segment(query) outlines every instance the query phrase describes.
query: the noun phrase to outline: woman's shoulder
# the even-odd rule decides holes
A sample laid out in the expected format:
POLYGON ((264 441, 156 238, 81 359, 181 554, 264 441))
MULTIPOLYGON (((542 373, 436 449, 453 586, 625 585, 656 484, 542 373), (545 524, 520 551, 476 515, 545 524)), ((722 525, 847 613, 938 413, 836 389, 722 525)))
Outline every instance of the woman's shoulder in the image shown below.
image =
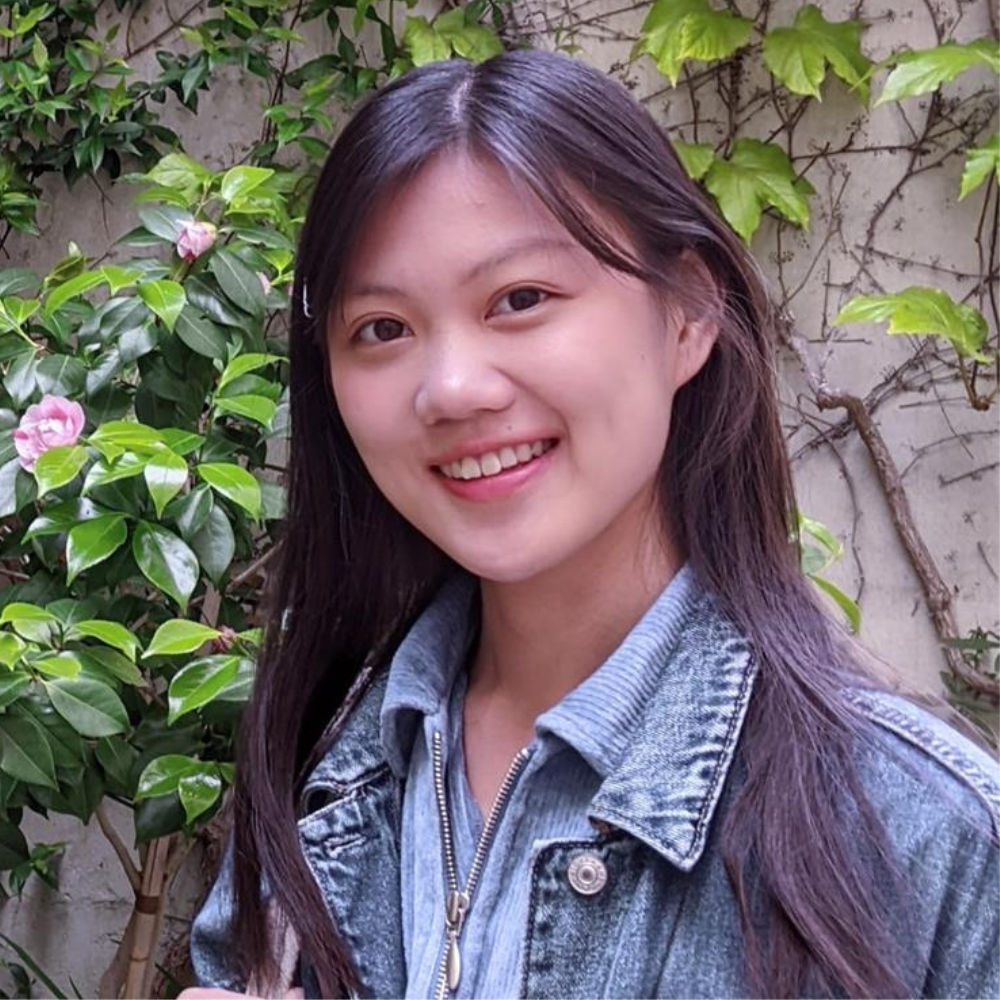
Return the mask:
POLYGON ((956 823, 996 846, 1000 841, 1000 764, 996 756, 923 706, 903 696, 885 691, 857 689, 851 691, 847 697, 870 723, 875 738, 866 742, 858 757, 859 775, 872 802, 893 826, 904 825, 916 834, 942 828, 941 824, 956 823))

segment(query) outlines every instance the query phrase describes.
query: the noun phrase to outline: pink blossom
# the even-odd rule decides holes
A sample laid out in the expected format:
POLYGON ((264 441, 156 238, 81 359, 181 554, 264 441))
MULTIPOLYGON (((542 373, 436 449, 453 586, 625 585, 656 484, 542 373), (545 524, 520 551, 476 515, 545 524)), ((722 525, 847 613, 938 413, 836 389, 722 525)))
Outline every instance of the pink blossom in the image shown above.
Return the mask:
POLYGON ((267 295, 271 290, 272 285, 267 275, 262 272, 256 272, 258 278, 265 295, 267 295))
POLYGON ((40 403, 29 406, 22 418, 13 436, 20 463, 27 471, 32 471, 39 456, 53 447, 75 444, 82 432, 85 420, 84 412, 79 403, 59 396, 45 395, 40 403))
POLYGON ((212 223, 206 222, 193 221, 183 224, 180 228, 176 243, 176 248, 178 253, 184 261, 189 262, 193 261, 210 249, 216 239, 217 229, 212 223))
POLYGON ((237 639, 237 633, 229 626, 223 625, 220 629, 220 635, 212 641, 211 646, 212 652, 218 654, 229 652, 232 648, 237 639))

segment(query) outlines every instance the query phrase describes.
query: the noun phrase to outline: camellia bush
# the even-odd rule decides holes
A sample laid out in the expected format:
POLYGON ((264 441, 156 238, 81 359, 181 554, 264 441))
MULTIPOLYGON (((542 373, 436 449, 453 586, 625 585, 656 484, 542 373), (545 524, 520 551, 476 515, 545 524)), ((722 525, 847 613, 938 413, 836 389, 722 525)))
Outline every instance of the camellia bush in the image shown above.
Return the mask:
MULTIPOLYGON (((336 118, 360 97, 413 66, 453 57, 482 60, 506 48, 539 43, 573 53, 612 16, 574 13, 572 4, 536 19, 537 5, 485 0, 416 12, 411 2, 238 0, 196 4, 147 42, 133 41, 136 1, 115 0, 113 16, 97 0, 14 0, 0 18, 0 250, 13 235, 37 234, 45 174, 82 186, 91 177, 133 185, 134 227, 109 248, 87 246, 83 233, 46 275, 16 265, 0 269, 0 866, 9 894, 38 877, 57 888, 58 844, 28 843, 21 828, 25 812, 66 814, 97 825, 111 842, 137 899, 100 990, 101 996, 152 996, 167 892, 192 843, 219 816, 233 775, 235 730, 252 682, 263 584, 279 536, 288 405, 284 327, 298 229, 317 169, 334 135, 336 118), (239 163, 214 171, 181 150, 183 126, 159 120, 167 100, 187 114, 211 99, 214 82, 234 69, 261 86, 265 103, 239 163), (108 815, 109 800, 131 809, 135 844, 126 844, 108 815), (139 73, 134 62, 152 50, 156 71, 139 73), (307 31, 321 52, 304 56, 307 31)), ((864 21, 801 4, 775 24, 771 5, 660 0, 627 8, 640 14, 621 73, 651 65, 692 113, 672 134, 681 161, 748 245, 769 225, 778 249, 766 258, 776 280, 784 343, 806 373, 813 397, 803 423, 831 410, 846 416, 815 440, 855 434, 864 442, 945 652, 945 682, 959 707, 978 719, 995 713, 998 696, 995 632, 959 636, 950 608, 951 594, 912 521, 900 475, 871 415, 889 392, 862 399, 835 389, 816 367, 791 318, 787 242, 816 226, 820 162, 838 150, 802 150, 794 130, 832 86, 846 89, 862 123, 872 107, 923 98, 929 105, 921 137, 894 152, 910 159, 909 173, 873 214, 856 281, 823 321, 835 327, 866 323, 927 343, 974 411, 989 411, 997 397, 996 237, 1000 175, 995 99, 987 89, 954 99, 947 91, 968 70, 1000 72, 1000 49, 992 36, 960 44, 942 33, 937 46, 868 58, 864 21), (932 284, 908 280, 890 288, 864 287, 874 264, 873 236, 889 205, 930 156, 961 158, 960 199, 980 199, 981 281, 964 299, 932 284), (766 129, 753 117, 763 109, 773 117, 766 129)), ((802 513, 797 521, 803 568, 856 632, 860 609, 826 574, 844 550, 835 532, 802 513)), ((839 152, 862 154, 856 122, 839 152)), ((42 979, 28 952, 16 946, 17 959, 42 979)))

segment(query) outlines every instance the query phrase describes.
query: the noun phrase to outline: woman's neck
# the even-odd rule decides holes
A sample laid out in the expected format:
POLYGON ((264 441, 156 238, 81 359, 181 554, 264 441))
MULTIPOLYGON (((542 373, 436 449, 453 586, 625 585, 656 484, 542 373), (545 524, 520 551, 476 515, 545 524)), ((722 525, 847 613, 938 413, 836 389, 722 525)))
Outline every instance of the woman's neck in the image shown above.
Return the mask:
POLYGON ((482 580, 482 630, 470 673, 469 695, 527 731, 537 717, 593 673, 621 643, 684 563, 682 555, 657 532, 644 532, 637 543, 623 547, 621 538, 600 539, 578 556, 528 580, 511 583, 482 580))

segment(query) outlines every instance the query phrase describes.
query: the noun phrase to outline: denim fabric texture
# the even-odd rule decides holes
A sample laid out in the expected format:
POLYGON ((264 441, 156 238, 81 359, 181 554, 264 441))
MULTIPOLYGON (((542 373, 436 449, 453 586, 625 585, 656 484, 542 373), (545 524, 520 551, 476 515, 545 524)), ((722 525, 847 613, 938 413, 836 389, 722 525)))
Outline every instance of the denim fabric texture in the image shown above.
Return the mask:
MULTIPOLYGON (((509 800, 462 935, 463 975, 458 997, 739 997, 748 995, 737 907, 719 854, 718 829, 740 786, 738 743, 757 668, 748 643, 689 570, 684 569, 601 669, 537 720, 532 754, 509 800), (582 854, 600 859, 608 876, 602 890, 588 895, 573 888, 569 867, 582 854), (608 705, 602 699, 622 685, 642 696, 608 705)), ((443 945, 443 871, 434 797, 428 790, 428 737, 438 725, 445 739, 450 815, 457 832, 461 883, 481 820, 461 767, 460 709, 466 656, 474 627, 474 591, 467 581, 452 581, 414 626, 388 670, 368 671, 358 680, 330 750, 307 780, 299 829, 302 850, 356 965, 366 997, 429 996, 443 945)), ((857 691, 850 696, 873 723, 872 738, 856 751, 859 776, 889 835, 897 863, 914 896, 910 909, 887 916, 902 957, 899 970, 912 997, 994 997, 1000 993, 1000 901, 997 836, 1000 813, 1000 769, 994 759, 926 711, 892 695, 857 691)), ((241 990, 228 943, 230 889, 228 860, 192 929, 192 960, 201 984, 241 990)), ((313 978, 303 969, 308 996, 313 978)))

